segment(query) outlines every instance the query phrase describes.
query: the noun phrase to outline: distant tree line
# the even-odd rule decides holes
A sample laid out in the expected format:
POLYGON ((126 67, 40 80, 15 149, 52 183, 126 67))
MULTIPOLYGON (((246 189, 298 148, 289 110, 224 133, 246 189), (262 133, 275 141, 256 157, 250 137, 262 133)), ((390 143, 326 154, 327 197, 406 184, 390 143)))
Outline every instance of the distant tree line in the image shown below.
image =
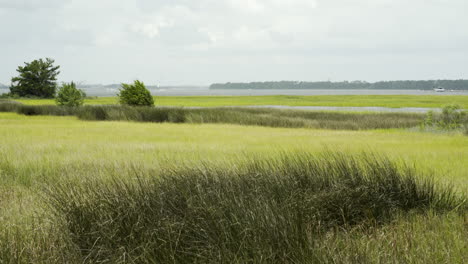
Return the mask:
POLYGON ((468 90, 468 80, 426 80, 414 81, 409 80, 405 81, 382 81, 373 83, 364 81, 358 81, 328 82, 330 81, 322 82, 305 82, 289 81, 267 82, 236 83, 212 84, 209 89, 380 89, 409 90, 430 90, 438 87, 442 87, 448 90, 468 90))

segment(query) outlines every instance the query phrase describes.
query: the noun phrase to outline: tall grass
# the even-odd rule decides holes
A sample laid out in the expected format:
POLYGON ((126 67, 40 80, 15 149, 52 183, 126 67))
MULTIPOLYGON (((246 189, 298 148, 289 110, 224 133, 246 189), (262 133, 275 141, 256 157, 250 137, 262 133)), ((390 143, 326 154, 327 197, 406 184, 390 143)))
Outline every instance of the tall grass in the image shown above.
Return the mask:
POLYGON ((344 129, 349 130, 403 128, 415 127, 421 123, 424 117, 420 114, 400 113, 353 113, 319 112, 296 110, 262 109, 246 108, 215 108, 195 109, 160 107, 156 108, 152 107, 107 106, 63 107, 47 105, 37 106, 24 105, 12 103, 0 103, 0 111, 13 112, 28 115, 74 115, 83 120, 117 120, 143 122, 201 123, 219 123, 228 124, 251 125, 274 127, 303 128, 344 129))
POLYGON ((36 115, 41 115, 64 116, 68 116, 75 115, 78 111, 78 107, 70 107, 51 105, 24 105, 20 103, 14 101, 4 100, 0 100, 0 112, 15 112, 19 114, 27 115, 31 116, 36 115))
POLYGON ((245 108, 219 108, 217 109, 194 109, 187 114, 187 120, 194 123, 228 123, 250 125, 256 125, 274 127, 297 127, 352 130, 371 129, 402 128, 407 128, 417 126, 421 120, 422 115, 418 114, 404 113, 350 113, 328 112, 305 111, 297 110, 263 109, 245 108))
POLYGON ((466 203, 454 194, 451 189, 438 187, 428 180, 421 180, 413 169, 391 161, 386 158, 369 155, 351 156, 341 153, 328 153, 321 155, 300 154, 286 155, 276 159, 251 161, 226 168, 206 164, 199 167, 169 168, 157 175, 142 175, 136 170, 133 180, 119 178, 109 181, 62 182, 50 187, 46 196, 58 219, 63 219, 66 229, 85 262, 136 263, 306 263, 333 258, 338 248, 323 249, 320 241, 326 241, 331 233, 346 233, 357 227, 365 229, 387 225, 399 215, 411 212, 433 212, 438 213, 456 210, 466 213, 466 203))

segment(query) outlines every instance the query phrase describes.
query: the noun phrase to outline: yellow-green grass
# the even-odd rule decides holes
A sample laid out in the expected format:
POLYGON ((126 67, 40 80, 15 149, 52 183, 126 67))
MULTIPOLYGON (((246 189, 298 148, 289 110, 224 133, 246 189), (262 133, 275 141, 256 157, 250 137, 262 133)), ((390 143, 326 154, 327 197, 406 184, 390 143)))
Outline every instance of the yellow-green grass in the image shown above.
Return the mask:
MULTIPOLYGON (((0 157, 12 167, 24 172, 24 178, 16 180, 27 185, 35 183, 34 175, 44 171, 49 171, 57 167, 72 169, 79 165, 81 172, 105 165, 126 166, 131 163, 142 164, 146 167, 157 167, 163 162, 199 161, 201 160, 228 161, 247 154, 258 155, 275 155, 282 151, 299 150, 318 152, 325 148, 352 152, 371 151, 402 159, 424 169, 433 170, 436 178, 447 183, 454 183, 457 187, 466 189, 468 181, 466 165, 468 161, 468 137, 461 134, 433 133, 422 133, 417 131, 401 130, 345 131, 279 128, 229 125, 169 124, 122 122, 90 122, 80 121, 73 117, 36 116, 31 117, 8 113, 0 113, 0 157)), ((12 181, 8 179, 0 177, 4 181, 12 181)))
MULTIPOLYGON (((443 96, 433 95, 330 95, 308 96, 295 96, 277 95, 275 96, 156 96, 155 101, 156 105, 163 106, 203 107, 236 106, 269 105, 302 106, 338 106, 361 107, 369 106, 399 108, 404 107, 416 107, 439 108, 448 104, 457 104, 464 108, 468 108, 468 96, 464 95, 443 96)), ((96 104, 101 105, 118 103, 118 97, 100 97, 93 99, 86 99, 84 104, 96 104)), ((18 99, 17 101, 27 104, 34 105, 55 104, 54 100, 48 99, 18 99)))
MULTIPOLYGON (((132 169, 156 170, 169 164, 212 162, 234 166, 239 157, 273 157, 289 151, 301 150, 309 152, 320 152, 327 149, 354 153, 364 151, 372 151, 411 163, 427 176, 434 176, 439 183, 453 184, 459 192, 467 194, 468 186, 468 137, 458 133, 424 133, 414 130, 335 131, 327 130, 276 128, 212 124, 186 124, 119 122, 91 122, 81 121, 74 117, 38 116, 25 116, 12 113, 0 113, 0 231, 0 240, 10 234, 10 241, 0 245, 9 250, 24 251, 24 255, 40 256, 64 251, 66 246, 63 242, 69 239, 41 199, 41 189, 70 178, 92 177, 96 179, 109 177, 110 171, 132 176, 132 169)), ((466 256, 463 249, 467 247, 466 232, 466 215, 435 216, 398 218, 394 223, 383 228, 362 232, 358 230, 347 233, 338 231, 327 236, 322 248, 336 252, 334 263, 365 262, 373 263, 384 262, 413 262, 419 260, 425 263, 458 262, 466 256)), ((67 260, 42 261, 46 263, 59 263, 67 260)), ((29 262, 39 262, 35 259, 29 262)))

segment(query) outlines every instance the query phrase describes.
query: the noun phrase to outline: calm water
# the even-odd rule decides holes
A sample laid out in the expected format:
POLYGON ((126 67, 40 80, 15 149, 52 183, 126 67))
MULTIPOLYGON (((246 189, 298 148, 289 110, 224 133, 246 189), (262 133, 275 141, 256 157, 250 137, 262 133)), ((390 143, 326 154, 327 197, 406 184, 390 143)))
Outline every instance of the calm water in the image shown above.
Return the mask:
POLYGON ((345 107, 323 106, 292 106, 270 105, 266 105, 262 106, 247 106, 254 108, 264 108, 287 109, 300 110, 323 111, 334 111, 357 112, 383 112, 406 113, 426 113, 430 111, 437 112, 442 111, 438 108, 425 108, 407 107, 399 108, 377 107, 345 107))
POLYGON ((273 95, 468 95, 468 91, 446 92, 442 92, 415 90, 288 90, 220 90, 198 89, 185 90, 171 89, 165 90, 153 90, 152 93, 156 95, 165 96, 198 96, 215 95, 222 96, 220 95, 233 96, 250 96, 273 95))
MULTIPOLYGON (((210 90, 207 88, 195 88, 189 89, 185 88, 181 89, 177 88, 170 88, 166 89, 151 89, 151 94, 158 96, 210 96, 208 95, 217 96, 250 96, 273 95, 438 95, 442 96, 453 95, 468 95, 468 90, 460 91, 453 91, 439 92, 423 90, 294 90, 288 89, 282 90, 278 89, 274 90, 210 90)), ((97 88, 89 88, 83 90, 90 96, 114 96, 118 93, 118 89, 104 88, 101 87, 97 88)), ((8 90, 0 89, 0 93, 8 92, 8 90)))
MULTIPOLYGON (((173 89, 155 89, 151 90, 152 94, 162 96, 207 96, 211 95, 216 96, 250 96, 273 95, 468 95, 468 90, 452 92, 448 91, 446 92, 442 92, 415 90, 291 90, 287 89, 283 90, 220 90, 198 89, 179 89, 175 88, 173 89)), ((89 95, 102 96, 112 96, 116 94, 118 90, 112 91, 95 91, 89 90, 89 95)))

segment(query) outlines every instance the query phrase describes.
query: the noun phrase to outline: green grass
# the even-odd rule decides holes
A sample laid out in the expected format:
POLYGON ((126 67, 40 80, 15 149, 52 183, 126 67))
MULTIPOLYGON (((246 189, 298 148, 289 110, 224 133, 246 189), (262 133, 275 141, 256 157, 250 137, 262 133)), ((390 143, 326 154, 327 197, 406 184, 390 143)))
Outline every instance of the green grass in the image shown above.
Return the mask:
MULTIPOLYGON (((416 107, 439 108, 448 104, 457 104, 464 108, 468 108, 468 96, 464 95, 449 96, 429 95, 331 95, 309 96, 294 96, 279 95, 275 96, 173 96, 155 96, 155 102, 157 106, 203 107, 236 106, 267 105, 306 106, 350 106, 355 107, 372 106, 397 108, 404 107, 416 107)), ((89 99, 85 100, 85 104, 97 104, 102 105, 118 103, 118 97, 102 97, 95 99, 89 99)), ((34 105, 55 104, 55 100, 19 99, 21 103, 34 105)))
POLYGON ((253 153, 257 155, 271 155, 280 150, 320 151, 325 147, 355 152, 368 151, 377 151, 396 158, 401 158, 422 167, 436 169, 438 179, 456 182, 463 185, 467 183, 465 164, 468 160, 468 138, 460 133, 423 133, 407 130, 378 130, 362 131, 320 130, 296 128, 276 128, 214 124, 187 124, 116 122, 83 122, 74 117, 37 116, 26 116, 9 113, 0 113, 0 157, 16 171, 24 171, 25 182, 38 180, 33 178, 42 171, 53 170, 54 166, 73 168, 81 163, 92 171, 96 166, 120 164, 124 166, 133 163, 157 166, 161 158, 180 160, 222 160, 241 156, 245 153, 253 153))
POLYGON ((66 107, 51 105, 26 105, 16 102, 0 102, 0 112, 13 112, 30 116, 38 115, 69 116, 76 115, 80 120, 155 122, 160 123, 164 122, 179 123, 213 123, 247 125, 252 125, 272 127, 303 128, 311 128, 353 130, 358 130, 392 128, 412 128, 422 124, 424 118, 423 114, 409 113, 351 113, 319 111, 243 108, 239 107, 205 108, 198 109, 166 107, 134 107, 114 105, 98 105, 78 107, 66 107))
POLYGON ((333 250, 320 250, 319 244, 328 231, 337 229, 348 230, 356 226, 362 227, 386 225, 400 213, 433 211, 439 213, 466 209, 465 205, 448 189, 437 189, 431 182, 418 180, 414 170, 407 168, 400 168, 398 164, 384 158, 367 155, 352 156, 341 153, 326 153, 320 156, 299 153, 272 159, 263 159, 255 161, 236 161, 237 166, 227 167, 217 167, 207 163, 199 168, 175 166, 154 175, 143 176, 141 171, 135 172, 132 180, 121 178, 108 182, 90 181, 82 184, 70 183, 57 184, 48 190, 49 198, 58 216, 64 216, 67 229, 83 257, 92 263, 107 261, 118 263, 126 259, 141 263, 231 263, 261 262, 266 263, 305 263, 333 256, 333 250))
MULTIPOLYGON (((325 150, 338 150, 350 157, 358 157, 364 152, 388 156, 393 167, 400 168, 407 163, 410 172, 401 171, 402 175, 414 171, 422 181, 433 178, 438 187, 448 184, 454 185, 458 196, 466 197, 468 186, 467 168, 468 160, 468 138, 460 133, 423 133, 416 130, 387 129, 360 131, 328 130, 297 128, 276 128, 219 124, 201 124, 145 123, 114 121, 100 122, 81 121, 72 116, 29 116, 0 112, 0 263, 82 263, 86 253, 81 252, 80 239, 91 239, 93 236, 82 236, 70 229, 71 219, 58 207, 51 207, 50 201, 44 190, 71 190, 66 195, 80 195, 72 190, 94 193, 99 197, 120 197, 126 201, 111 200, 107 205, 116 211, 96 210, 96 218, 87 218, 99 231, 108 230, 119 231, 126 227, 116 224, 116 229, 103 225, 110 222, 99 222, 103 229, 99 229, 94 220, 112 216, 116 212, 127 212, 125 204, 146 206, 138 202, 142 192, 137 192, 126 200, 125 185, 139 179, 148 179, 145 191, 151 191, 157 182, 150 181, 154 175, 160 175, 168 168, 193 168, 192 173, 197 171, 223 173, 239 172, 267 174, 269 166, 250 166, 251 170, 245 170, 246 161, 280 161, 280 157, 293 153, 306 153, 314 157, 325 150)), ((407 213, 399 212, 401 208, 393 212, 379 224, 359 223, 351 227, 327 229, 323 236, 317 237, 307 260, 325 263, 377 263, 381 262, 410 263, 460 263, 467 258, 468 232, 466 225, 467 213, 440 213, 433 209, 407 213)), ((114 243, 134 242, 107 253, 103 243, 95 245, 103 250, 99 253, 130 263, 135 255, 124 250, 150 248, 151 239, 138 242, 124 235, 114 243)), ((74 200, 78 214, 100 201, 86 199, 94 196, 83 196, 84 200, 74 200)), ((210 192, 200 192, 199 202, 213 203, 213 211, 204 212, 219 217, 215 199, 203 199, 210 192)), ((184 186, 195 188, 197 184, 190 184, 191 177, 184 185, 174 185, 178 181, 167 179, 174 193, 182 195, 177 187, 184 186)), ((284 252, 275 250, 278 258, 267 261, 267 252, 263 262, 283 262, 284 252)), ((291 233, 275 227, 277 239, 291 233)), ((371 166, 384 173, 393 171, 384 166, 371 166)), ((285 195, 290 192, 280 189, 291 185, 279 184, 276 189, 285 195)), ((281 224, 281 214, 275 214, 277 222, 268 223, 272 225, 281 224)), ((258 203, 258 207, 245 207, 259 212, 263 203, 258 203)), ((292 239, 291 245, 281 244, 286 249, 296 248, 292 239)), ((272 244, 257 242, 264 250, 272 244)), ((251 230, 249 234, 258 239, 263 237, 251 230)), ((271 166, 281 167, 282 162, 270 162, 271 166)), ((142 221, 153 217, 142 212, 142 221)), ((247 200, 239 196, 240 201, 253 203, 258 200, 247 200)), ((133 259, 133 263, 144 263, 143 259, 133 259)), ((231 178, 232 187, 240 183, 231 178)), ((355 194, 371 195, 373 189, 367 192, 355 194)), ((113 234, 106 231, 104 235, 110 238, 113 234)), ((78 221, 77 230, 85 222, 78 221)), ((175 221, 173 230, 177 228, 179 222, 175 221)), ((239 255, 239 263, 246 258, 239 255)), ((180 197, 166 194, 168 198, 180 197)), ((135 226, 135 222, 129 222, 129 226, 135 226)), ((213 236, 222 239, 228 236, 213 236)), ((211 195, 221 195, 218 191, 211 195)), ((255 216, 268 216, 262 213, 255 216)), ((284 174, 291 177, 294 173, 284 174)), ((221 232, 225 229, 213 229, 221 232)))

